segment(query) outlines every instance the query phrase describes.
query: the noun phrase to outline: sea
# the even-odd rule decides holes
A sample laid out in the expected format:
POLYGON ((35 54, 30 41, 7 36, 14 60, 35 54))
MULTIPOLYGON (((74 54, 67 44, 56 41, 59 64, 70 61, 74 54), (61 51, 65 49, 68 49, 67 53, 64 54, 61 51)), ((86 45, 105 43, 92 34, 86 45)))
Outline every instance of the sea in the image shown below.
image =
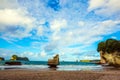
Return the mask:
POLYGON ((86 70, 84 71, 88 70, 86 71, 91 70, 96 70, 94 71, 99 70, 103 70, 103 67, 100 65, 90 62, 78 62, 66 61, 62 62, 64 61, 60 62, 60 64, 56 67, 58 68, 49 68, 48 64, 47 66, 47 61, 21 61, 22 63, 22 65, 5 65, 5 62, 7 61, 0 61, 0 70, 15 69, 20 69, 35 70, 50 70, 65 71, 81 71, 82 69, 82 71, 86 70))

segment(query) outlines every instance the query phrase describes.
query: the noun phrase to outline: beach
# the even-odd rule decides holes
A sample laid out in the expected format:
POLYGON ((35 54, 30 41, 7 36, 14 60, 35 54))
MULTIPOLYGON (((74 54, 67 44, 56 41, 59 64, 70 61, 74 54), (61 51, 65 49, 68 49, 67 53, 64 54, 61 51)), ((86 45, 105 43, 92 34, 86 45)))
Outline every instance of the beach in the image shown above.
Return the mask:
POLYGON ((20 70, 16 69, 10 69, 8 70, 1 70, 0 73, 0 80, 120 80, 120 71, 118 70, 109 70, 93 71, 64 71, 48 70, 30 70, 18 69, 20 70))

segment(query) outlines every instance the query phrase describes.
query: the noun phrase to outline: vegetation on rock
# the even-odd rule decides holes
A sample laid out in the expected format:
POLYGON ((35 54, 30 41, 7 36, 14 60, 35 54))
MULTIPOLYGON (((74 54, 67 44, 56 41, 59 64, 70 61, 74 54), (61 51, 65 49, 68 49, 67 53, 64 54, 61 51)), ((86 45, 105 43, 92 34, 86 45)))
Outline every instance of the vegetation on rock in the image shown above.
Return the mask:
POLYGON ((109 39, 104 42, 100 42, 98 45, 97 51, 100 52, 98 51, 108 52, 106 53, 111 53, 116 52, 114 51, 120 52, 120 41, 113 39, 109 39))
POLYGON ((100 63, 107 63, 111 65, 115 65, 113 66, 119 65, 120 67, 120 41, 115 39, 109 39, 104 42, 100 42, 98 45, 97 51, 100 52, 100 56, 101 58, 100 63))
POLYGON ((12 55, 11 60, 16 61, 14 60, 19 60, 28 61, 30 60, 26 57, 19 57, 16 55, 12 55))

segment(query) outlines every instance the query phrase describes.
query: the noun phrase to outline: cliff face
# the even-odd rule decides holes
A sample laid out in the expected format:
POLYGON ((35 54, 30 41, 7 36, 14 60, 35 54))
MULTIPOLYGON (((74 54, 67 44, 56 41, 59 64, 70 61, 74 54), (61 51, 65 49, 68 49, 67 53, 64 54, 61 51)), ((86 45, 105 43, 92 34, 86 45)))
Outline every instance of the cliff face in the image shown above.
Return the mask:
POLYGON ((119 56, 120 52, 109 53, 105 52, 104 54, 101 50, 100 54, 101 60, 100 62, 103 63, 108 63, 110 65, 116 66, 120 66, 120 54, 119 56))
POLYGON ((104 57, 104 52, 102 51, 100 51, 100 56, 101 60, 100 58, 100 63, 104 64, 105 62, 106 64, 106 59, 104 57))

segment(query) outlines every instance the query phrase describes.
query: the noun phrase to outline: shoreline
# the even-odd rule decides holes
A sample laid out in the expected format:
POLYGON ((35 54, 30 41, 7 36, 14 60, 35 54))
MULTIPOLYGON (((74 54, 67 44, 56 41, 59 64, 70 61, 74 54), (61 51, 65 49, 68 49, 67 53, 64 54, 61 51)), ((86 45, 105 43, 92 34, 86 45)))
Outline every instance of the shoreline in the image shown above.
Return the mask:
POLYGON ((0 80, 119 80, 120 78, 120 70, 109 70, 93 71, 64 71, 48 70, 30 70, 18 69, 20 70, 16 69, 10 69, 8 70, 1 70, 0 73, 0 80))

